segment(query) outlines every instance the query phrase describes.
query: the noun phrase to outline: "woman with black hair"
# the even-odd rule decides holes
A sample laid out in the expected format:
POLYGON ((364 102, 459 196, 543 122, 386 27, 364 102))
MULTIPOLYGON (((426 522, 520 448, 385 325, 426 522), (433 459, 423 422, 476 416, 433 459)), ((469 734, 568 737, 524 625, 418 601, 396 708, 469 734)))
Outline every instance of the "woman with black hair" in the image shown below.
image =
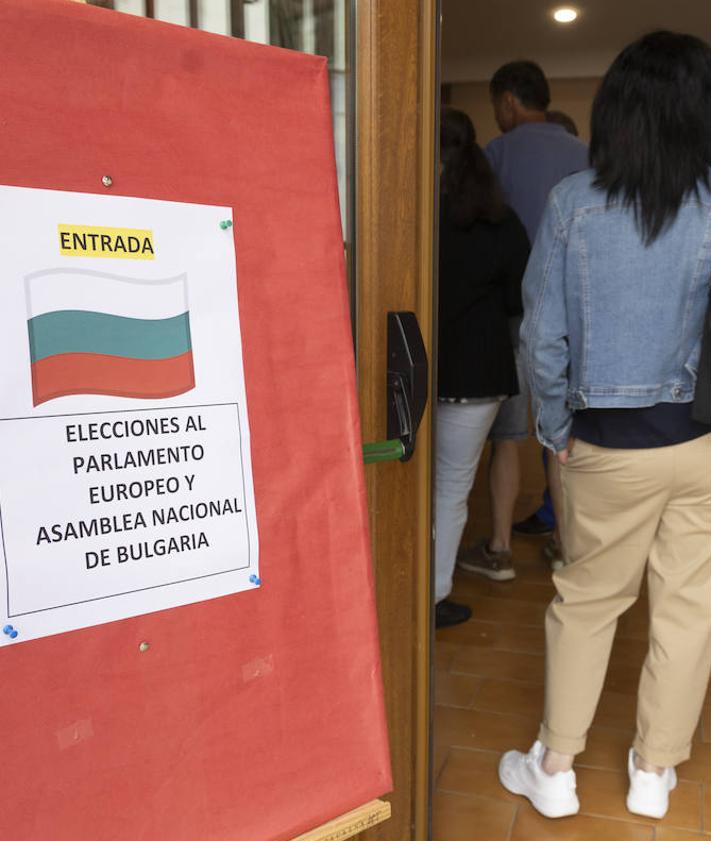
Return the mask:
POLYGON ((485 441, 502 399, 519 391, 508 319, 521 315, 521 282, 529 251, 528 237, 518 217, 504 204, 497 181, 476 139, 473 126, 467 114, 448 107, 442 113, 440 141, 441 195, 439 281, 438 397, 436 455, 436 530, 435 553, 436 583, 436 626, 443 627, 468 620, 472 610, 448 600, 457 551, 467 518, 467 502, 485 441))
POLYGON ((699 352, 711 276, 711 48, 696 37, 656 31, 626 48, 609 69, 595 100, 592 117, 591 170, 565 179, 552 192, 524 280, 523 352, 540 441, 556 453, 562 467, 565 507, 564 540, 568 564, 554 575, 557 594, 546 615, 547 662, 545 711, 538 739, 527 756, 513 750, 500 761, 500 780, 509 791, 527 796, 542 815, 559 817, 579 811, 572 760, 583 749, 602 689, 618 617, 636 601, 645 572, 649 586, 650 643, 639 684, 636 737, 628 756, 629 789, 626 806, 632 813, 663 818, 676 780, 675 765, 688 759, 711 672, 711 430, 691 419, 699 352))

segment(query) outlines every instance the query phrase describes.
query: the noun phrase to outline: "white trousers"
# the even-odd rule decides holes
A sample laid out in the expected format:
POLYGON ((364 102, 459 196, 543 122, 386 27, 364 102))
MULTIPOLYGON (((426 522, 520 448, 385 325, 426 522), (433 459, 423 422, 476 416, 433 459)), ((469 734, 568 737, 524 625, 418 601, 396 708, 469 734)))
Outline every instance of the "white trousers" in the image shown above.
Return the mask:
POLYGON ((474 482, 477 468, 489 431, 495 419, 501 402, 498 398, 479 402, 463 403, 437 403, 437 418, 435 472, 435 598, 437 603, 448 596, 452 587, 452 580, 458 548, 468 516, 468 497, 474 482))

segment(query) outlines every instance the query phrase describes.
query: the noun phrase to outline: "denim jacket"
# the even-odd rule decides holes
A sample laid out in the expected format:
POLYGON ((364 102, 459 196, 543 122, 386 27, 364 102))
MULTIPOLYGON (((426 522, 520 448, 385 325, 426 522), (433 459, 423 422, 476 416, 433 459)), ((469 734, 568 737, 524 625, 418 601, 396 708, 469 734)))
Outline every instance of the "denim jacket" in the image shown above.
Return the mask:
POLYGON ((566 448, 575 409, 611 407, 628 408, 650 406, 660 402, 688 402, 693 399, 704 317, 708 300, 711 271, 711 193, 704 187, 684 201, 677 217, 649 247, 644 245, 632 210, 619 203, 607 204, 605 192, 593 187, 594 171, 588 170, 562 180, 551 193, 523 281, 524 318, 521 330, 521 345, 525 372, 530 386, 537 435, 542 444, 556 451, 566 448))

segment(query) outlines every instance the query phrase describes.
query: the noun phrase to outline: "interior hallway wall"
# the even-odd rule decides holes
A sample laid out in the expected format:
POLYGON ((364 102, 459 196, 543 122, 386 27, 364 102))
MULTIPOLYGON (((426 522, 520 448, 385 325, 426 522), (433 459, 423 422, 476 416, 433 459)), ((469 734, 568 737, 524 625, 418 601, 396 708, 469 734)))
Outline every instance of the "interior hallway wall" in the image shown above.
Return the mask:
MULTIPOLYGON (((592 103, 600 81, 596 78, 571 78, 567 79, 550 79, 552 100, 551 109, 562 111, 570 115, 576 123, 582 140, 589 143, 589 126, 592 103)), ((488 82, 469 82, 449 84, 449 104, 467 113, 474 123, 479 143, 484 146, 500 133, 494 119, 493 112, 489 97, 488 82)))

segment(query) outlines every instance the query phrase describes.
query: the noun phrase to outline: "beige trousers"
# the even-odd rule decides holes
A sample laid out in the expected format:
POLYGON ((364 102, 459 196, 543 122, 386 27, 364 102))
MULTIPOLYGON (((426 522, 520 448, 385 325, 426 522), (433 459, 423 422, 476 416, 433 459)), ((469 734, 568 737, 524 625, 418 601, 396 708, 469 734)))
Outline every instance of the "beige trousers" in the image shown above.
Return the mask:
POLYGON ((648 762, 668 768, 689 758, 691 742, 702 709, 711 669, 711 434, 680 445, 644 450, 605 449, 576 440, 569 462, 562 470, 565 515, 563 533, 568 565, 553 575, 557 593, 546 614, 546 699, 544 717, 539 738, 547 748, 566 754, 582 753, 603 686, 618 617, 635 602, 646 570, 650 605, 650 642, 639 685, 635 751, 648 762))

